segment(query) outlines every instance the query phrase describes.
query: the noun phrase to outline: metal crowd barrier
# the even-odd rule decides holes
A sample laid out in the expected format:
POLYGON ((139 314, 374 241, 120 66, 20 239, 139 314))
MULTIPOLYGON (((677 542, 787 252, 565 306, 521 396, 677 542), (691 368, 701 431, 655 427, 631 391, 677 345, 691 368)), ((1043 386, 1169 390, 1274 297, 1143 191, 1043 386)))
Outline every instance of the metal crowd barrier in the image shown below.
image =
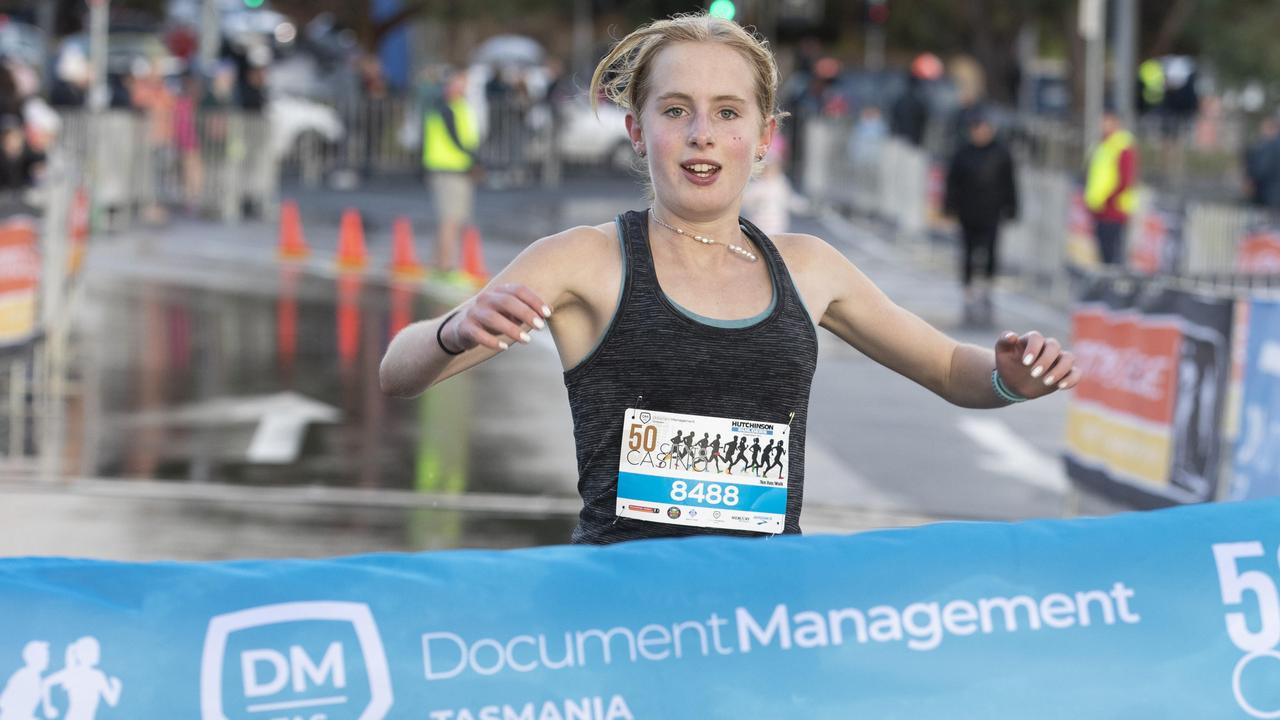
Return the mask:
MULTIPOLYGON (((813 118, 802 129, 804 137, 800 184, 811 201, 889 223, 899 241, 914 242, 948 233, 948 225, 938 223, 930 175, 942 166, 925 150, 893 138, 856 146, 850 140, 853 129, 846 120, 813 118)), ((1008 272, 1052 290, 1050 296, 1063 303, 1070 302, 1071 266, 1091 267, 1087 257, 1081 258, 1078 235, 1089 233, 1087 224, 1072 216, 1078 213, 1079 165, 1064 170, 1065 159, 1079 157, 1078 135, 1064 124, 1045 120, 1028 136, 1016 137, 1021 208, 1019 220, 1006 226, 1002 244, 1002 265, 1008 272)), ((1250 274, 1242 269, 1239 255, 1247 234, 1276 219, 1257 209, 1223 203, 1185 200, 1179 192, 1145 186, 1139 190, 1141 202, 1130 223, 1128 247, 1132 249, 1161 223, 1147 223, 1148 216, 1172 213, 1169 242, 1177 245, 1160 258, 1156 273, 1216 277, 1250 274)), ((1257 285, 1257 279, 1242 278, 1241 284, 1257 285)))
MULTIPOLYGON (((389 97, 348 102, 330 109, 340 121, 341 128, 333 131, 304 130, 286 139, 281 162, 282 173, 313 186, 332 181, 336 174, 345 173, 362 177, 415 175, 422 172, 422 128, 425 118, 425 106, 415 98, 389 97)), ((526 185, 535 182, 554 182, 559 172, 559 163, 554 151, 552 115, 542 106, 515 101, 490 104, 476 113, 481 142, 476 154, 492 186, 526 185)))
POLYGON ((21 226, 34 231, 32 252, 39 255, 34 269, 6 263, 8 286, 0 300, 0 435, 0 477, 55 477, 66 445, 65 417, 68 404, 75 401, 80 391, 69 360, 76 351, 71 331, 73 317, 84 287, 79 281, 80 254, 72 237, 76 228, 74 198, 79 179, 59 157, 51 158, 43 183, 36 194, 38 205, 25 205, 6 216, 0 226, 7 234, 2 251, 6 258, 17 259, 9 228, 21 226), (29 301, 34 307, 29 315, 14 306, 29 301))
POLYGON ((1188 204, 1186 212, 1186 234, 1191 241, 1186 244, 1186 273, 1192 275, 1232 273, 1235 269, 1236 251, 1239 243, 1249 229, 1267 219, 1267 214, 1255 209, 1226 204, 1193 202, 1188 204))
POLYGON ((84 112, 68 114, 53 152, 66 163, 69 172, 83 177, 95 208, 108 214, 113 225, 154 217, 161 208, 174 208, 224 221, 238 221, 247 211, 265 217, 273 216, 278 200, 278 162, 272 147, 270 122, 265 115, 234 110, 198 110, 190 127, 180 127, 167 118, 159 119, 134 111, 113 110, 97 114, 84 112))
POLYGON ((1007 227, 1002 237, 1001 264, 1006 270, 1011 270, 1048 289, 1051 297, 1061 300, 1066 298, 1068 284, 1065 273, 1071 194, 1073 186, 1071 178, 1064 173, 1038 168, 1023 168, 1018 173, 1020 210, 1018 220, 1007 227))

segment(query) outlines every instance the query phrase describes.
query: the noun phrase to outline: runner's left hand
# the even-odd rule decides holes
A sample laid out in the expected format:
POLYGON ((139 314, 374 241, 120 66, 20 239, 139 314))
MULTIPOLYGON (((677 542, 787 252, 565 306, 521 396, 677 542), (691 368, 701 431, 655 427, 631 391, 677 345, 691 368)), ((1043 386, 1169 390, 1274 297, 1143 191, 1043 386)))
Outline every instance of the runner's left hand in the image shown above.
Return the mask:
POLYGON ((1038 332, 1032 331, 1021 336, 1009 331, 1000 337, 995 346, 996 367, 1005 386, 1010 390, 1029 399, 1045 396, 1060 389, 1071 389, 1081 381, 1082 373, 1075 365, 1075 356, 1069 351, 1064 349, 1056 338, 1046 338, 1038 332))

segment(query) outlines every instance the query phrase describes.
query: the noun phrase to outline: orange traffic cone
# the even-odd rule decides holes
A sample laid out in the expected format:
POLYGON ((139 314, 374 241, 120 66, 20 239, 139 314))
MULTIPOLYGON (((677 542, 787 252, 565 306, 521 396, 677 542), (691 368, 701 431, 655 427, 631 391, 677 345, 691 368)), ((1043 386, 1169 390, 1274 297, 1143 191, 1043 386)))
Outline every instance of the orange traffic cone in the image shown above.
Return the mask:
POLYGON ((338 269, 343 270, 356 270, 363 269, 367 263, 367 254, 361 217, 357 210, 350 208, 343 212, 341 219, 337 261, 338 269))
POLYGON ((477 227, 473 225, 468 225, 463 234, 462 251, 462 271, 469 276, 477 285, 488 281, 489 275, 485 265, 481 244, 481 238, 477 227))
POLYGON ((411 221, 407 217, 399 216, 393 224, 393 247, 392 270, 393 274, 402 278, 420 277, 424 272, 424 268, 417 258, 413 237, 411 221))
POLYGON ((304 239, 299 210, 295 201, 289 200, 281 203, 281 217, 278 254, 281 259, 288 260, 298 260, 307 257, 309 251, 304 239))

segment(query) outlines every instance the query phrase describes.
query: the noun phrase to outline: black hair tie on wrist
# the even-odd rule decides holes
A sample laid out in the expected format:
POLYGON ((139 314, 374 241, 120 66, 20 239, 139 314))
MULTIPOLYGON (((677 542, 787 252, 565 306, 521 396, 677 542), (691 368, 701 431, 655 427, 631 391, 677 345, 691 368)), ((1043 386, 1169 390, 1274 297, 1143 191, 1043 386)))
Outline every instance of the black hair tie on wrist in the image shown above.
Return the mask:
POLYGON ((456 311, 445 318, 445 320, 437 327, 436 339, 438 344, 442 351, 451 356, 456 356, 462 354, 466 350, 454 351, 449 349, 444 343, 441 336, 444 327, 452 318, 458 314, 458 311, 456 311))

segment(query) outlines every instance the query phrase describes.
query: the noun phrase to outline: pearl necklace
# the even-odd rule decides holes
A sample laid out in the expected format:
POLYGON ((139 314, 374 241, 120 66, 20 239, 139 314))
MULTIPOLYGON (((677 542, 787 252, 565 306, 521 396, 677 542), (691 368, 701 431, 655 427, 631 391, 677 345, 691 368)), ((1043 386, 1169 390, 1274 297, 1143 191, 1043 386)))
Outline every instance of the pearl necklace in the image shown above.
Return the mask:
POLYGON ((656 223, 682 236, 695 240, 704 244, 721 244, 726 246, 728 250, 752 262, 757 261, 757 256, 749 250, 743 247, 730 243, 725 243, 700 235, 688 232, 673 226, 661 220, 651 208, 649 215, 656 223))

